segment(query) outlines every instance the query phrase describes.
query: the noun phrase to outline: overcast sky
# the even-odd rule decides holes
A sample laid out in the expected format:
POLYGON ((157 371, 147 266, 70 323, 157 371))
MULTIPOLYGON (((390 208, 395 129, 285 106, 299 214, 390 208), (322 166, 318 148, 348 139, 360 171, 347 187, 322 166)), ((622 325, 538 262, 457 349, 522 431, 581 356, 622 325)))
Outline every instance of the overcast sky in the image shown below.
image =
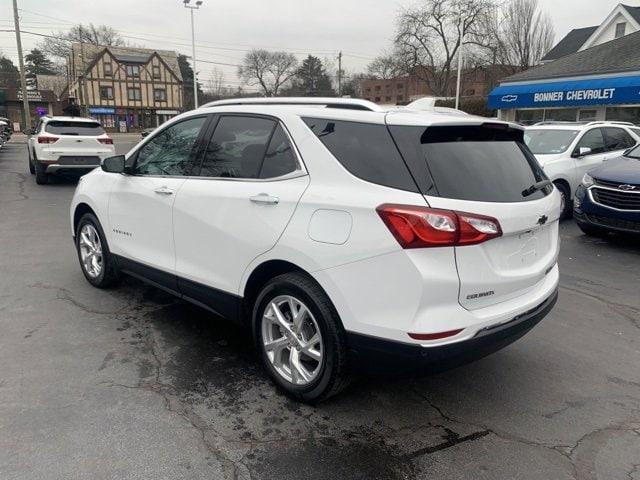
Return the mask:
MULTIPOLYGON (((196 24, 197 58, 230 65, 217 65, 225 74, 225 83, 234 87, 238 85, 234 64, 238 64, 246 50, 255 47, 287 50, 301 57, 310 53, 320 57, 334 60, 339 50, 343 50, 343 67, 349 72, 362 71, 373 57, 390 46, 397 11, 404 6, 414 5, 416 0, 325 0, 312 2, 308 0, 205 0, 202 8, 196 12, 196 24)), ((190 55, 190 24, 187 9, 183 8, 181 0, 18 0, 23 31, 49 34, 53 31, 68 29, 73 23, 90 23, 111 25, 123 34, 128 42, 151 48, 172 49, 190 55)), ((542 9, 550 15, 555 27, 557 41, 571 29, 599 24, 619 2, 615 0, 539 0, 542 9)), ((0 32, 0 51, 17 63, 15 37, 13 33, 0 32)), ((0 29, 12 29, 11 0, 0 0, 0 29)), ((42 39, 25 33, 22 38, 25 52, 34 47, 42 39)), ((202 63, 198 66, 199 78, 205 82, 215 65, 202 63)), ((625 0, 625 4, 640 6, 640 0, 625 0)))

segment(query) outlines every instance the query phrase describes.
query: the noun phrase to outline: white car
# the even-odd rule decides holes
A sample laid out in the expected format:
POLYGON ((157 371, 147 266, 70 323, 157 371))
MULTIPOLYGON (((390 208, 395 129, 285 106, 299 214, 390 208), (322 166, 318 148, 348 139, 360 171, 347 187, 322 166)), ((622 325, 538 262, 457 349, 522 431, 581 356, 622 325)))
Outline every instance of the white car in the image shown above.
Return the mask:
POLYGON ((583 124, 564 122, 542 122, 526 129, 525 142, 541 164, 546 174, 555 184, 562 196, 562 219, 570 216, 572 209, 572 199, 585 173, 608 159, 619 157, 623 152, 640 141, 640 129, 632 124, 623 122, 591 122, 583 124))
POLYGON ((523 143, 523 129, 515 125, 476 117, 433 112, 387 111, 364 100, 279 98, 214 102, 176 117, 156 130, 125 156, 112 157, 79 181, 70 209, 71 226, 82 271, 91 285, 101 288, 114 284, 123 273, 137 277, 220 315, 250 327, 267 370, 277 385, 301 401, 318 401, 340 391, 355 370, 376 368, 393 372, 434 371, 461 364, 499 349, 525 334, 550 311, 557 299, 560 197, 523 143))
POLYGON ((85 173, 99 166, 102 159, 113 156, 115 152, 113 141, 105 132, 100 123, 90 118, 70 117, 41 117, 35 129, 27 132, 31 134, 28 141, 29 169, 31 174, 35 174, 37 184, 48 184, 49 175, 59 173, 85 173))

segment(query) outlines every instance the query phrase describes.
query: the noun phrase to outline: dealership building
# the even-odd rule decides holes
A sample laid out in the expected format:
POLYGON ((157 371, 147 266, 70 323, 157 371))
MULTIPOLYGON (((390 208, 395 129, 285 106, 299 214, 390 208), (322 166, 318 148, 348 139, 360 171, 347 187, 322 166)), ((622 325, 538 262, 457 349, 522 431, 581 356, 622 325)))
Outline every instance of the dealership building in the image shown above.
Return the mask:
POLYGON ((541 65, 503 79, 498 86, 491 91, 488 98, 489 107, 498 111, 498 117, 505 120, 531 124, 542 121, 595 121, 606 120, 627 121, 640 125, 640 7, 618 5, 601 25, 573 30, 564 38, 544 57, 541 65))

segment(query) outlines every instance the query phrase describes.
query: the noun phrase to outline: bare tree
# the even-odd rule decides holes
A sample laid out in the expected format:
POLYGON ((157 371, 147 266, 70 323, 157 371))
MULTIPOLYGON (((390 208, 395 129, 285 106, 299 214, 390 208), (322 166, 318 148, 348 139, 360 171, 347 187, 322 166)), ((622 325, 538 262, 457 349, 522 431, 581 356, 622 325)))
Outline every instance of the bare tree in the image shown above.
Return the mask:
POLYGON ((206 88, 206 92, 215 97, 221 97, 225 91, 224 82, 225 78, 224 73, 220 68, 214 67, 208 80, 207 81, 206 88))
POLYGON ((495 0, 426 0, 422 6, 402 11, 399 17, 395 44, 400 64, 406 73, 414 74, 427 83, 435 96, 450 96, 455 79, 454 69, 457 65, 458 52, 464 38, 465 45, 474 46, 484 46, 486 39, 478 33, 480 26, 486 24, 485 17, 491 13, 495 0))
POLYGON ((401 65, 399 61, 399 56, 393 53, 389 54, 384 54, 377 57, 367 66, 367 73, 369 77, 376 79, 381 79, 386 80, 394 78, 404 73, 401 65))
POLYGON ((261 49, 254 49, 247 53, 244 58, 242 64, 238 69, 238 74, 241 79, 249 85, 258 85, 262 90, 265 96, 277 96, 281 88, 295 75, 298 65, 298 61, 294 55, 286 52, 272 52, 261 49))
POLYGON ((494 62, 508 67, 514 72, 524 70, 538 64, 540 60, 553 46, 555 35, 554 29, 549 15, 539 9, 538 0, 511 0, 496 12, 489 22, 487 30, 488 37, 492 39, 492 43, 489 47, 492 52, 494 62))
POLYGON ((36 81, 39 90, 51 90, 55 95, 57 100, 59 100, 61 95, 67 87, 67 80, 65 76, 59 75, 36 75, 37 83, 36 81))
POLYGON ((79 24, 74 26, 67 32, 60 32, 54 33, 39 44, 39 49, 51 56, 66 60, 70 52, 72 42, 87 43, 95 45, 114 46, 118 46, 125 45, 125 41, 116 30, 109 26, 92 24, 86 25, 79 24))

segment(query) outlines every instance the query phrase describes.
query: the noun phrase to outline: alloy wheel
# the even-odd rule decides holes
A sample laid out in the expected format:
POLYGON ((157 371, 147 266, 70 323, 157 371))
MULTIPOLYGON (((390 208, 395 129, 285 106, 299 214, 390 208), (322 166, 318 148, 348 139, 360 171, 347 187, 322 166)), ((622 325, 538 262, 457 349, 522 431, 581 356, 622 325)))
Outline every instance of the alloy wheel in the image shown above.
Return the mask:
POLYGON ((296 386, 305 386, 313 382, 321 371, 323 356, 323 340, 318 324, 309 308, 296 298, 289 295, 281 295, 271 300, 266 307, 262 319, 262 330, 261 340, 268 359, 279 376, 296 386))
POLYGON ((89 224, 85 224, 80 230, 79 247, 82 266, 85 271, 91 278, 95 278, 99 276, 103 268, 103 264, 102 245, 97 231, 93 225, 89 224))

